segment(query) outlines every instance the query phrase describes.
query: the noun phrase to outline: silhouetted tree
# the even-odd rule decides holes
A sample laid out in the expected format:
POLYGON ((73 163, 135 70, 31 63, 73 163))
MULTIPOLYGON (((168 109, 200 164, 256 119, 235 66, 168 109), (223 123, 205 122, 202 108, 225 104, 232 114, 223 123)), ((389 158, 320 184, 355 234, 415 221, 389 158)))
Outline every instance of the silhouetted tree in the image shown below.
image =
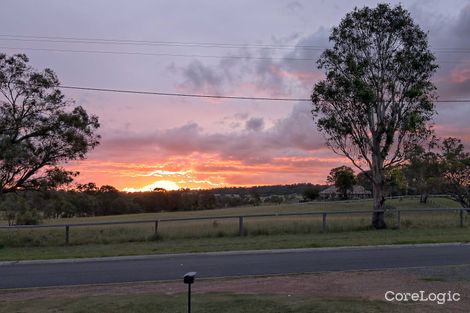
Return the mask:
POLYGON ((22 54, 14 55, 10 57, 0 53, 0 193, 9 192, 26 189, 53 188, 70 182, 77 173, 65 170, 58 165, 71 160, 83 159, 88 151, 97 145, 99 137, 95 132, 99 125, 97 116, 90 115, 80 106, 70 108, 71 101, 66 100, 59 89, 59 80, 52 70, 46 68, 43 72, 36 71, 28 65, 28 58, 22 54))
POLYGON ((320 189, 314 186, 309 186, 305 188, 302 194, 303 200, 305 201, 309 201, 317 199, 319 197, 320 189))
POLYGON ((95 183, 91 182, 84 184, 77 184, 76 189, 77 191, 92 194, 98 192, 98 188, 95 183))

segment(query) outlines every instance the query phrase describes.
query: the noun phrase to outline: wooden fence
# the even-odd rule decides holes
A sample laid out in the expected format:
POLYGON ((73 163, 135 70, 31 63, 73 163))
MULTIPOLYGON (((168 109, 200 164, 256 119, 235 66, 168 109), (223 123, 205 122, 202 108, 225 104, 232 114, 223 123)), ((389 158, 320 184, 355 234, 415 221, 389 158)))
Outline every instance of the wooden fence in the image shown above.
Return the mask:
MULTIPOLYGON (((347 215, 370 214, 374 211, 368 210, 358 210, 356 211, 325 211, 303 212, 273 213, 220 216, 211 216, 184 218, 165 218, 154 220, 117 221, 113 222, 72 223, 62 224, 26 225, 0 226, 0 229, 12 230, 21 229, 57 228, 64 228, 64 242, 67 246, 70 241, 70 229, 81 227, 93 227, 111 225, 148 224, 154 224, 154 234, 158 235, 158 228, 161 223, 174 222, 185 222, 189 221, 238 219, 238 233, 241 237, 245 234, 244 221, 250 218, 304 216, 322 216, 322 232, 327 232, 327 215, 347 215)), ((401 219, 401 213, 417 213, 438 212, 459 212, 459 217, 458 226, 464 227, 464 212, 470 210, 467 208, 427 208, 423 209, 393 209, 376 212, 393 213, 396 219, 396 227, 400 229, 401 219)))

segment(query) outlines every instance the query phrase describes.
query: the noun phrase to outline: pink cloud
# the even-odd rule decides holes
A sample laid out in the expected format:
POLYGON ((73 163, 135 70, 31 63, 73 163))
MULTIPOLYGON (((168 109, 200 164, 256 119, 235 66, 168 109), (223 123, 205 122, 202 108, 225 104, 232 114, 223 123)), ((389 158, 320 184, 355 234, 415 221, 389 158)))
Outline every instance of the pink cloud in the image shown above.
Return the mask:
POLYGON ((313 86, 313 84, 323 78, 324 74, 318 71, 314 71, 310 69, 306 70, 294 69, 287 70, 283 70, 280 66, 276 65, 272 65, 271 70, 272 74, 276 75, 282 78, 291 79, 295 79, 299 81, 304 85, 313 86))
POLYGON ((325 148, 323 139, 316 131, 311 116, 309 103, 302 103, 295 106, 287 117, 277 120, 271 127, 242 130, 225 133, 208 133, 196 123, 191 123, 165 130, 158 130, 150 134, 138 134, 115 137, 104 137, 103 142, 90 156, 90 160, 70 165, 82 172, 81 182, 94 181, 100 184, 112 184, 119 188, 129 187, 138 188, 152 184, 164 178, 176 182, 182 187, 201 188, 210 188, 216 186, 235 185, 290 183, 302 181, 323 182, 325 174, 332 167, 338 164, 338 159, 325 148))
POLYGON ((470 80, 470 67, 465 67, 461 68, 457 68, 451 71, 450 76, 452 82, 457 83, 462 83, 467 81, 470 80))

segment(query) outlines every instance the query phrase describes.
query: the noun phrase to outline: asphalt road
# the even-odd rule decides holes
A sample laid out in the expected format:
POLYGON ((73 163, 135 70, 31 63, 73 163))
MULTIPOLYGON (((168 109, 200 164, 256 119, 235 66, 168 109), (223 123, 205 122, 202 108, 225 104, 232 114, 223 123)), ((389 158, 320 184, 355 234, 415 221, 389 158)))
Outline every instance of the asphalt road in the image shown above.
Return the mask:
POLYGON ((109 258, 77 260, 48 261, 0 262, 0 288, 19 288, 131 282, 181 279, 186 272, 197 271, 199 278, 252 275, 265 275, 329 271, 368 270, 394 268, 452 265, 470 264, 470 245, 464 244, 441 245, 395 246, 320 249, 276 250, 272 251, 216 253, 109 258))

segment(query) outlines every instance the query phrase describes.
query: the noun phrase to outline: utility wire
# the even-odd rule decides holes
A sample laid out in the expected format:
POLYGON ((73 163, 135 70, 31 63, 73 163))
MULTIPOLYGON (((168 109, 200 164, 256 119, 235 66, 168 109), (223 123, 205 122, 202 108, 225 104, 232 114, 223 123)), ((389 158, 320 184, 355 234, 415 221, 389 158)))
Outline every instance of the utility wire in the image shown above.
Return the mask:
MULTIPOLYGON (((83 50, 67 49, 45 48, 23 47, 14 47, 0 46, 0 49, 11 50, 18 50, 41 51, 50 52, 73 53, 96 54, 125 55, 155 56, 170 57, 178 57, 201 58, 233 59, 258 60, 298 61, 317 61, 319 57, 315 58, 304 58, 282 57, 263 57, 235 55, 211 55, 189 54, 158 53, 137 52, 127 51, 120 51, 98 50, 83 50)), ((463 60, 461 61, 437 61, 440 63, 447 64, 459 64, 463 63, 470 62, 470 60, 467 61, 463 60)))
POLYGON ((197 42, 167 41, 132 40, 124 39, 115 39, 93 38, 63 37, 35 36, 13 35, 0 34, 0 37, 5 38, 16 38, 19 40, 29 41, 30 39, 49 40, 54 40, 57 42, 80 43, 99 43, 122 44, 154 45, 183 46, 187 46, 191 47, 195 46, 208 47, 241 48, 278 48, 282 49, 301 48, 326 49, 322 46, 308 45, 280 45, 258 44, 232 43, 197 42))
POLYGON ((202 58, 239 59, 269 60, 276 60, 299 61, 316 61, 318 58, 302 58, 280 57, 275 57, 271 58, 265 57, 243 56, 237 55, 227 55, 223 56, 219 55, 210 55, 188 54, 159 53, 134 52, 118 51, 92 50, 59 49, 51 48, 44 48, 22 47, 12 47, 0 46, 0 49, 15 50, 20 50, 43 51, 54 52, 77 53, 102 54, 125 55, 131 55, 154 56, 186 57, 202 58))
MULTIPOLYGON (((98 88, 88 87, 74 86, 62 85, 57 88, 65 89, 80 90, 103 92, 123 93, 132 94, 150 95, 167 96, 187 97, 200 98, 232 99, 241 100, 254 100, 277 101, 302 102, 310 102, 312 99, 304 98, 287 98, 265 97, 248 97, 244 96, 222 95, 197 94, 183 93, 158 92, 156 91, 144 91, 132 90, 120 89, 98 88)), ((443 100, 439 100, 434 102, 443 103, 470 103, 470 99, 447 99, 443 100)))
POLYGON ((278 101, 311 101, 310 99, 300 98, 286 98, 264 97, 251 97, 239 96, 217 95, 200 94, 178 93, 163 92, 149 91, 142 91, 132 90, 118 89, 98 88, 88 87, 72 86, 62 85, 57 88, 65 89, 82 90, 104 92, 122 93, 147 95, 170 96, 184 97, 203 98, 229 99, 244 100, 255 100, 278 101))
MULTIPOLYGON (((84 44, 115 45, 147 46, 170 47, 210 48, 227 48, 231 49, 238 48, 248 48, 271 49, 275 50, 278 49, 290 49, 297 48, 294 46, 290 47, 286 46, 280 46, 258 45, 246 45, 242 44, 238 45, 214 44, 196 43, 184 43, 160 42, 150 43, 111 41, 80 40, 68 40, 46 39, 34 39, 12 38, 5 38, 0 36, 0 40, 3 41, 35 42, 60 43, 84 44)), ((307 50, 320 51, 326 49, 326 47, 320 47, 322 46, 314 47, 299 47, 307 50)))
MULTIPOLYGON (((72 37, 33 36, 0 34, 0 40, 17 41, 45 42, 66 43, 93 44, 133 45, 162 46, 192 47, 225 48, 256 48, 279 49, 286 49, 299 48, 318 51, 317 50, 321 51, 329 47, 314 45, 280 45, 258 44, 232 43, 199 42, 166 41, 133 40, 125 39, 86 38, 72 37)), ((464 47, 463 48, 457 47, 431 47, 435 52, 450 53, 470 53, 470 48, 464 47)))

